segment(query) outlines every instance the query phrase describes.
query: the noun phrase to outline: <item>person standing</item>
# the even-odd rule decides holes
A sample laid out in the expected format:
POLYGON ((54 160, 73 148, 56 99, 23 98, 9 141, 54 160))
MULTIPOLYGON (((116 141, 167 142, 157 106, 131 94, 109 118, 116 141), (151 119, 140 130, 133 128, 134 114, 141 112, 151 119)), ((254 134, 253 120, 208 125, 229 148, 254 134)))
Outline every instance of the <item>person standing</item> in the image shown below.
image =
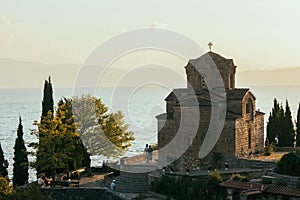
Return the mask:
POLYGON ((269 145, 269 141, 268 137, 266 137, 265 142, 265 146, 268 146, 269 145))
POLYGON ((151 146, 150 144, 148 150, 149 162, 152 163, 152 156, 153 148, 151 146))
POLYGON ((144 152, 146 156, 146 163, 150 162, 149 161, 149 148, 147 143, 146 146, 144 150, 144 152))
POLYGON ((114 179, 111 183, 110 187, 112 191, 115 191, 116 186, 115 181, 114 179))
POLYGON ((38 180, 37 178, 37 182, 38 186, 42 187, 43 185, 42 175, 39 175, 38 180))
POLYGON ((278 147, 279 143, 278 135, 277 134, 274 140, 275 140, 275 146, 278 147))

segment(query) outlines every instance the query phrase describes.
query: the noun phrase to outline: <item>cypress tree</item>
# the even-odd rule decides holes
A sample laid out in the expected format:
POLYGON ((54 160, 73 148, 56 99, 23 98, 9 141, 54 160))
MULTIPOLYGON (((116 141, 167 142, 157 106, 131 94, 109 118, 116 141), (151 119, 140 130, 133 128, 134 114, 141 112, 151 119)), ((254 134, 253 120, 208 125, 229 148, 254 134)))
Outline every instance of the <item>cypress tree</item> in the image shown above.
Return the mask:
POLYGON ((300 102, 299 104, 297 114, 296 129, 296 140, 297 146, 300 146, 300 102))
POLYGON ((286 146, 293 146, 295 130, 294 129, 294 124, 293 124, 291 112, 290 107, 288 101, 289 100, 286 100, 286 104, 283 121, 282 122, 282 135, 281 140, 283 140, 283 145, 286 146))
POLYGON ((50 75, 48 80, 49 81, 45 80, 44 87, 43 95, 42 108, 42 117, 46 117, 49 110, 53 115, 54 111, 54 107, 53 109, 54 104, 53 97, 53 92, 51 80, 51 79, 50 75))
POLYGON ((272 111, 270 114, 267 124, 267 136, 270 142, 270 143, 274 142, 276 135, 281 135, 281 119, 283 115, 283 110, 276 98, 275 98, 273 102, 273 106, 272 111))
POLYGON ((1 144, 0 143, 0 174, 2 177, 6 177, 8 174, 7 167, 8 169, 8 162, 4 157, 4 153, 2 149, 1 144))
POLYGON ((19 124, 17 132, 17 137, 15 143, 14 150, 15 148, 14 156, 13 175, 13 183, 14 187, 17 186, 21 186, 28 182, 28 176, 29 178, 28 169, 28 161, 27 152, 23 138, 23 129, 21 117, 19 119, 19 124))
MULTIPOLYGON (((41 120, 40 124, 46 127, 46 128, 50 128, 50 122, 53 118, 54 110, 53 91, 51 80, 51 77, 49 76, 48 80, 45 80, 43 92, 42 111, 41 120), (51 113, 48 114, 49 110, 51 113)), ((37 160, 41 159, 40 158, 40 152, 41 154, 40 148, 38 148, 37 153, 37 160)), ((39 142, 43 142, 44 141, 40 140, 43 136, 41 133, 41 131, 39 129, 39 142)), ((40 169, 38 166, 36 169, 38 174, 42 171, 40 169)))

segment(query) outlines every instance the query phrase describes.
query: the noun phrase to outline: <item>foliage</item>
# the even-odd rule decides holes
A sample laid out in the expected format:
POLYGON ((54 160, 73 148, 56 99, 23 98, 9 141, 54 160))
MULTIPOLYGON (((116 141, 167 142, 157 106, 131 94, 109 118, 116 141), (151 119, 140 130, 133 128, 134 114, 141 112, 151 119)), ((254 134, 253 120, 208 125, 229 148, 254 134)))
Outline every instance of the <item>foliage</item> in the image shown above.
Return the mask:
POLYGON ((47 116, 43 118, 43 123, 37 123, 39 131, 37 135, 39 143, 31 144, 31 146, 38 149, 36 162, 32 165, 38 169, 39 173, 45 172, 48 177, 50 175, 54 178, 58 169, 73 169, 80 166, 83 159, 83 151, 80 147, 79 134, 75 130, 75 125, 72 121, 72 117, 69 117, 67 112, 64 110, 65 102, 60 102, 56 111, 57 113, 53 118, 50 110, 47 116))
POLYGON ((284 146, 293 146, 295 131, 290 108, 288 101, 289 100, 286 100, 286 104, 284 116, 282 130, 283 128, 283 134, 281 138, 279 138, 279 140, 281 139, 284 146))
POLYGON ((37 157, 36 161, 33 165, 39 173, 45 172, 47 176, 51 175, 54 179, 58 169, 63 169, 70 170, 85 166, 89 172, 90 166, 90 153, 94 154, 101 154, 108 157, 116 157, 123 154, 129 147, 132 140, 134 140, 132 132, 127 130, 129 126, 123 122, 123 116, 121 112, 113 113, 109 113, 107 108, 98 98, 86 95, 79 98, 75 97, 72 99, 64 99, 59 101, 56 111, 54 116, 49 110, 47 116, 42 116, 41 123, 36 123, 39 131, 35 133, 39 140, 39 143, 32 143, 31 146, 37 149, 37 157), (87 148, 91 152, 87 153, 87 148))
MULTIPOLYGON (((53 117, 54 111, 53 91, 51 80, 51 79, 50 75, 48 80, 45 80, 43 91, 42 110, 41 118, 40 123, 42 125, 40 125, 35 121, 34 125, 42 126, 50 129, 50 124, 49 123, 53 117)), ((44 146, 43 145, 42 143, 39 147, 36 142, 36 144, 33 143, 29 146, 37 149, 37 156, 36 154, 37 160, 40 160, 40 157, 39 157, 42 150, 43 149, 39 149, 40 146, 44 146)), ((42 168, 41 170, 37 164, 35 167, 37 171, 38 175, 39 174, 42 172, 42 168)), ((38 138, 42 138, 44 133, 42 133, 39 129, 38 138)), ((47 170, 47 174, 49 174, 52 172, 48 171, 47 170)), ((35 133, 36 133, 34 130, 32 131, 35 133)))
POLYGON ((36 184, 35 183, 27 184, 25 187, 21 188, 17 187, 14 191, 14 188, 10 186, 8 180, 2 177, 0 179, 0 200, 21 200, 25 199, 36 200, 50 200, 53 198, 43 196, 40 191, 40 187, 36 184))
POLYGON ((281 135, 281 122, 283 118, 284 114, 284 112, 282 106, 283 105, 280 105, 276 98, 275 98, 273 102, 273 107, 268 120, 267 125, 267 136, 271 144, 271 142, 273 142, 276 136, 277 135, 281 135))
POLYGON ((75 118, 76 123, 78 126, 78 131, 83 143, 92 155, 98 155, 100 154, 106 157, 117 157, 123 155, 128 149, 131 145, 130 142, 134 140, 133 133, 134 132, 128 131, 129 126, 125 123, 123 119, 123 115, 120 111, 115 113, 108 113, 108 108, 102 103, 101 99, 94 97, 90 95, 84 95, 80 97, 73 97, 72 102, 73 110, 75 118))
POLYGON ((2 149, 1 144, 0 145, 0 176, 2 177, 6 177, 8 174, 7 167, 8 169, 8 162, 4 157, 4 153, 2 149))
POLYGON ((300 146, 300 102, 299 104, 297 114, 296 129, 296 143, 299 148, 300 146))
POLYGON ((277 169, 279 173, 289 175, 296 176, 300 176, 300 151, 296 151, 298 152, 291 152, 283 156, 277 164, 277 169))
POLYGON ((264 155, 269 156, 271 155, 274 149, 274 145, 272 144, 270 144, 264 147, 264 155))
POLYGON ((249 181, 246 176, 243 176, 239 174, 231 174, 233 175, 229 178, 232 180, 240 181, 244 182, 248 182, 249 181))
POLYGON ((209 173, 209 177, 214 178, 212 179, 216 179, 217 182, 222 182, 222 178, 218 170, 215 169, 213 172, 209 173))
POLYGON ((51 78, 50 76, 48 80, 49 81, 45 80, 44 87, 43 95, 42 108, 42 116, 46 117, 47 116, 49 111, 51 111, 52 115, 54 112, 54 107, 53 109, 54 104, 53 97, 53 92, 51 80, 51 78))
POLYGON ((215 176, 209 176, 205 178, 192 178, 187 176, 179 177, 173 177, 164 175, 159 179, 152 182, 152 190, 159 193, 169 196, 179 200, 192 199, 204 200, 209 199, 226 199, 226 190, 219 186, 219 179, 215 176))
POLYGON ((270 142, 270 143, 274 142, 276 136, 278 135, 279 142, 279 146, 293 146, 293 140, 295 133, 294 126, 288 101, 287 99, 286 102, 285 110, 284 110, 282 105, 276 100, 278 99, 274 99, 274 104, 267 123, 267 136, 270 142))
POLYGON ((15 143, 14 150, 15 148, 14 156, 13 175, 13 185, 16 186, 21 186, 28 182, 29 173, 28 172, 28 161, 27 152, 23 138, 23 129, 21 117, 19 119, 19 123, 17 133, 17 137, 15 143))
POLYGON ((9 181, 4 177, 0 177, 0 200, 2 199, 6 199, 5 196, 9 195, 13 192, 13 188, 9 185, 9 181))
POLYGON ((282 178, 278 178, 275 180, 275 184, 278 186, 287 186, 287 182, 282 178))

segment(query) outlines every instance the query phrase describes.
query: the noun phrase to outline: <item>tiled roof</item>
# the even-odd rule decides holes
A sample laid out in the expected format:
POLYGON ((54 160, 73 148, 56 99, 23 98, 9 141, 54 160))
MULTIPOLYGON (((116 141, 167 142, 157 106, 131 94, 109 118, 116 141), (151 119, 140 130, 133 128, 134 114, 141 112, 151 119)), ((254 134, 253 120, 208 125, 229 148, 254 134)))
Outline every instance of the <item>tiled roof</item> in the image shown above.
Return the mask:
POLYGON ((241 89, 236 89, 228 90, 227 93, 227 99, 230 100, 242 100, 245 95, 249 90, 248 88, 239 88, 241 89))
POLYGON ((227 110, 226 117, 229 118, 237 118, 242 116, 242 114, 241 113, 237 113, 229 110, 227 110))
POLYGON ((155 117, 158 119, 166 119, 167 118, 167 114, 165 113, 161 114, 160 114, 155 117))
POLYGON ((279 186, 272 185, 268 187, 263 191, 265 192, 273 194, 283 195, 287 196, 300 197, 300 189, 295 188, 295 187, 279 186))
POLYGON ((197 102, 195 98, 190 98, 188 99, 187 99, 180 101, 180 105, 183 106, 210 106, 212 103, 215 104, 215 102, 212 102, 209 100, 201 98, 197 98, 198 101, 197 102))
POLYGON ((227 188, 239 189, 240 190, 262 191, 265 193, 280 195, 287 196, 296 197, 300 197, 300 189, 294 188, 296 187, 280 186, 270 185, 266 187, 263 189, 262 184, 258 183, 243 182, 237 181, 225 181, 226 182, 222 182, 220 185, 227 188))
POLYGON ((218 102, 223 100, 223 98, 218 94, 214 91, 210 91, 206 89, 204 89, 196 91, 188 89, 174 89, 165 99, 165 101, 170 101, 174 100, 179 101, 179 102, 188 100, 197 96, 198 99, 201 99, 209 101, 218 102))
POLYGON ((247 190, 251 189, 256 190, 260 190, 261 188, 261 184, 257 183, 242 182, 238 181, 226 181, 222 183, 221 182, 221 186, 229 188, 231 188, 243 190, 247 190))
POLYGON ((188 89, 184 88, 179 88, 181 89, 174 89, 165 99, 165 101, 169 101, 175 99, 181 98, 188 95, 191 92, 188 89))

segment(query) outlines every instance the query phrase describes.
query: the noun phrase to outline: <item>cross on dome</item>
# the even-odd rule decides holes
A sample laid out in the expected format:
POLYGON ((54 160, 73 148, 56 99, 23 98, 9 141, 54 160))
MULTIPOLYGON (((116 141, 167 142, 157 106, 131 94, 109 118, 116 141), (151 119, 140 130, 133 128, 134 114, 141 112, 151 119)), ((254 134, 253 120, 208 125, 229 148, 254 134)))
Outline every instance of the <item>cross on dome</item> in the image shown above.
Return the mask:
POLYGON ((211 48, 213 45, 213 43, 211 42, 208 43, 209 49, 210 53, 211 52, 211 48))

